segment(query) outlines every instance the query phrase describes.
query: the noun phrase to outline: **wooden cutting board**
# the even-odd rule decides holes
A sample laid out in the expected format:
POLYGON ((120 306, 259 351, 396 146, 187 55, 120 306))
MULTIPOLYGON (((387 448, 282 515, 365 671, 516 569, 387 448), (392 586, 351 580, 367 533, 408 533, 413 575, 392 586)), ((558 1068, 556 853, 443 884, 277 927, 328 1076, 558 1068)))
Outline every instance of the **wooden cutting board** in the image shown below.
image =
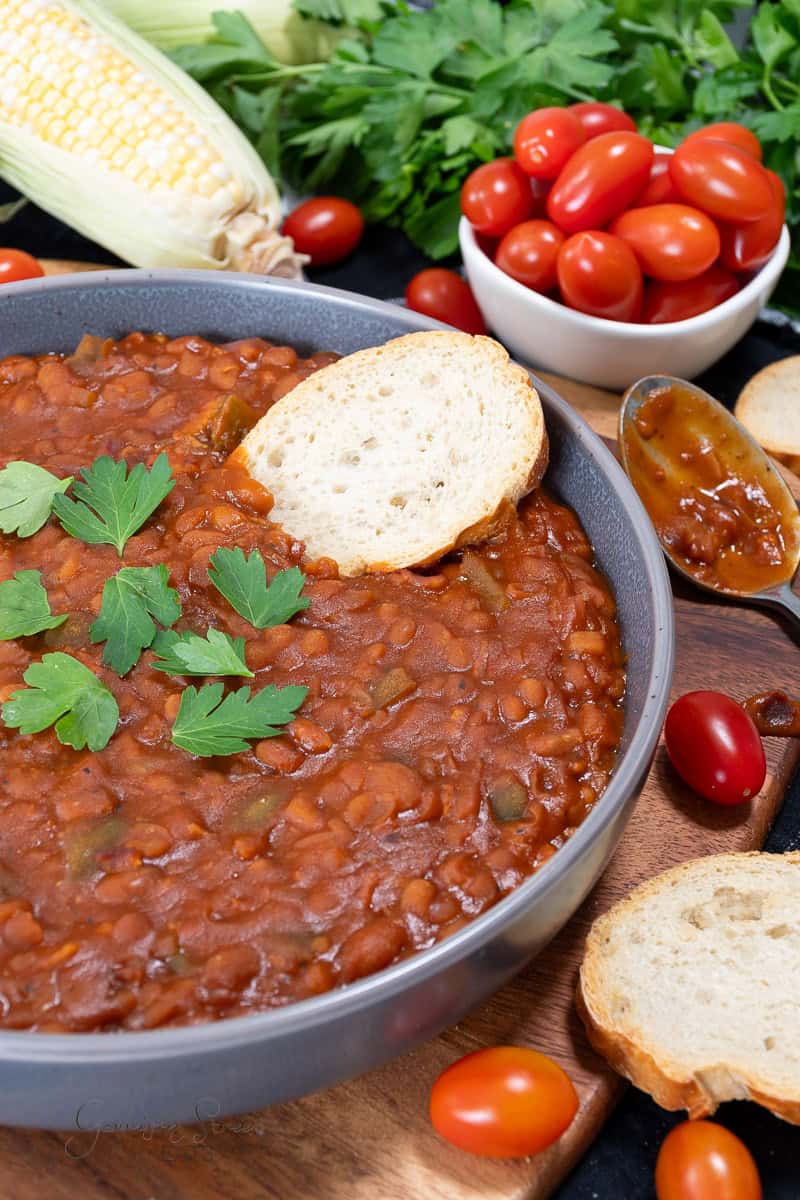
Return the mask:
MULTIPOLYGON (((662 747, 618 851, 593 894, 561 934, 531 966, 462 1023, 412 1053, 348 1084, 244 1118, 150 1131, 57 1134, 0 1128, 1 1200, 75 1200, 223 1200, 501 1200, 545 1200, 589 1146, 621 1093, 622 1083, 589 1048, 571 1004, 582 947, 589 922, 640 881, 677 862, 703 854, 761 847, 800 754, 800 742, 771 739, 766 744, 769 772, 764 789, 749 807, 718 809, 689 794, 672 772, 662 747), (426 1118, 429 1087, 441 1069, 466 1052, 501 1042, 541 1048, 562 1063, 578 1087, 582 1103, 576 1120, 560 1142, 537 1158, 518 1162, 481 1160, 449 1148, 434 1135, 426 1118)), ((732 604, 719 604, 676 585, 677 651, 674 696, 695 688, 716 688, 738 697, 776 686, 797 691, 800 674, 800 646, 774 616, 732 604)), ((547 376, 603 436, 614 436, 618 399, 611 394, 547 376)))

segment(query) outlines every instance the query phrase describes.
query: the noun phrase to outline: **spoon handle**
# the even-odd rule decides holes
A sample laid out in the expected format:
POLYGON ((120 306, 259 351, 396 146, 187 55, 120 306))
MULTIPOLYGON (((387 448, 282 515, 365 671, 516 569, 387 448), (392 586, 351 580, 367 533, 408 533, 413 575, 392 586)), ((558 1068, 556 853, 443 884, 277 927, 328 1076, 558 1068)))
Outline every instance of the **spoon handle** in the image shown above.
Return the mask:
POLYGON ((787 582, 757 594, 753 598, 768 606, 778 608, 792 619, 795 625, 800 627, 800 596, 792 588, 791 583, 787 582))

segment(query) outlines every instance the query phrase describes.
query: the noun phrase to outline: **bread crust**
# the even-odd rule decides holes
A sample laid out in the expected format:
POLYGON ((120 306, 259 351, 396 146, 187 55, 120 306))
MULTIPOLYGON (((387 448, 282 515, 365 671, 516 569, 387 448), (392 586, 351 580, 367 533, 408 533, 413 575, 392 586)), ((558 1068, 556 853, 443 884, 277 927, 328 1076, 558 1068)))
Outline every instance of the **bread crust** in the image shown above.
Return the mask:
POLYGON ((679 1067, 657 1057, 654 1050, 614 1025, 600 997, 603 980, 609 967, 604 957, 604 945, 615 922, 626 918, 632 910, 645 911, 649 900, 666 886, 697 868, 698 864, 719 865, 722 860, 743 860, 757 858, 787 860, 800 867, 800 851, 774 856, 754 851, 710 856, 681 864, 641 885, 594 922, 588 934, 575 997, 576 1007, 592 1046, 615 1070, 651 1096, 662 1107, 669 1110, 686 1109, 691 1119, 712 1116, 721 1102, 731 1099, 750 1099, 789 1123, 800 1124, 800 1094, 777 1094, 756 1072, 728 1071, 723 1063, 713 1071, 707 1069, 688 1074, 679 1067))

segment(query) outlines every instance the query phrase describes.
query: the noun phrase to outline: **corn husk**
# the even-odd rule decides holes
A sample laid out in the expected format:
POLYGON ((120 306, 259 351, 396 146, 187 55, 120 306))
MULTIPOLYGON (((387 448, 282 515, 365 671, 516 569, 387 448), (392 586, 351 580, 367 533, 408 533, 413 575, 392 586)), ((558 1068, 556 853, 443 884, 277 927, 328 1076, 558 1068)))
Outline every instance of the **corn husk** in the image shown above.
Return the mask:
MULTIPOLYGON (((229 6, 245 16, 268 48, 279 61, 291 65, 323 61, 329 57, 339 35, 332 27, 318 21, 304 19, 293 9, 291 0, 237 0, 229 6)), ((149 0, 102 0, 106 8, 147 40, 162 50, 171 50, 180 45, 204 42, 216 32, 211 17, 213 12, 226 6, 217 0, 164 0, 160 3, 149 0)))
POLYGON ((0 175, 39 206, 134 265, 247 270, 293 277, 299 275, 303 259, 295 254, 291 240, 280 235, 281 209, 279 193, 266 167, 240 130, 198 84, 94 0, 2 0, 0 7, 0 175), (132 130, 122 150, 134 149, 127 165, 118 160, 122 125, 132 130), (155 135, 165 108, 179 134, 155 135), (76 133, 89 127, 91 143, 76 140, 76 133), (198 170, 201 158, 213 175, 198 170), (124 114, 136 109, 135 122, 124 114))

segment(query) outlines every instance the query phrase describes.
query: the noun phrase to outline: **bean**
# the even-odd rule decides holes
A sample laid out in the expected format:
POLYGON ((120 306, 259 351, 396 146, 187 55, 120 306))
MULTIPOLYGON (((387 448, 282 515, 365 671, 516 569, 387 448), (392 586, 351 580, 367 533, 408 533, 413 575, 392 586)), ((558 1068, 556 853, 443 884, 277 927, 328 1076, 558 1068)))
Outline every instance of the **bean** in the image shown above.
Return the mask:
POLYGON ((16 950, 25 949, 37 945, 42 941, 43 935, 42 928, 29 911, 18 911, 8 918, 2 928, 3 936, 8 945, 16 950))
POLYGON ((429 880, 422 878, 417 878, 409 881, 404 887, 400 897, 400 906, 403 911, 422 919, 426 917, 431 904, 437 894, 436 886, 429 880))
POLYGON ((297 792, 289 801, 283 810, 283 814, 286 820, 299 829, 309 832, 321 830, 325 827, 325 819, 323 814, 308 794, 297 792))
POLYGON ((321 754, 327 752, 333 744, 330 735, 320 726, 314 722, 304 718, 296 718, 288 727, 291 736, 303 750, 310 754, 321 754))
POLYGON ((203 985, 214 998, 230 998, 245 987, 258 973, 260 968, 259 956, 255 949, 248 945, 236 945, 219 950, 209 957, 202 972, 203 985))
POLYGON ((318 657, 328 653, 330 649, 330 640, 328 636, 324 631, 317 629, 310 629, 303 632, 300 636, 300 647, 303 654, 308 657, 318 657))
POLYGON ((336 959, 340 977, 343 982, 349 982, 389 965, 405 945, 407 936, 402 928, 385 917, 377 917, 348 937, 341 947, 336 959))
POLYGON ((255 755, 258 760, 280 774, 288 774, 296 770, 303 761, 304 755, 297 747, 293 746, 284 738, 270 738, 259 741, 254 748, 255 755))

